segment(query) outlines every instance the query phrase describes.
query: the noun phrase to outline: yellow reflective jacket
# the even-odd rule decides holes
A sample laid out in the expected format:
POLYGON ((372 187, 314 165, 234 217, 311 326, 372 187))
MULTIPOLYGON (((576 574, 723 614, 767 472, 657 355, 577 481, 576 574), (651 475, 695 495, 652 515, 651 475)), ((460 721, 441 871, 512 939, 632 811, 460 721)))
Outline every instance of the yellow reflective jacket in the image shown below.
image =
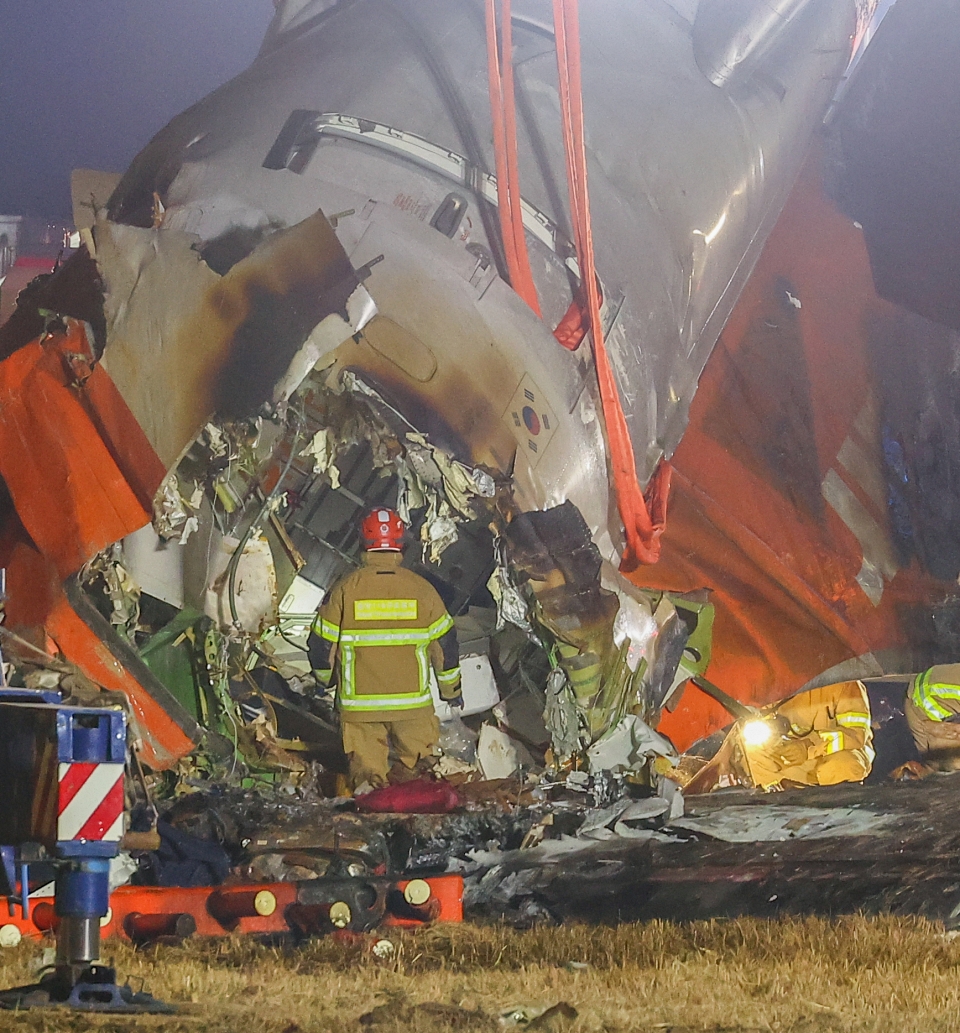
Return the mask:
POLYGON ((930 721, 941 722, 953 719, 960 715, 960 664, 943 664, 935 666, 916 676, 911 686, 908 697, 913 704, 920 709, 930 721))
POLYGON ((459 660, 455 626, 436 590, 425 579, 401 566, 400 552, 365 552, 362 566, 335 584, 318 612, 308 640, 309 659, 319 684, 329 687, 336 676, 338 704, 343 720, 382 721, 406 712, 432 706, 429 669, 434 668, 442 698, 453 700, 460 694, 459 660))
POLYGON ((805 756, 796 763, 786 764, 777 757, 778 742, 773 742, 760 748, 746 751, 751 774, 755 785, 765 787, 776 785, 785 780, 806 785, 829 785, 847 781, 860 781, 869 775, 875 756, 869 700, 863 682, 849 681, 800 692, 778 704, 770 712, 789 719, 792 739, 804 746, 805 756))

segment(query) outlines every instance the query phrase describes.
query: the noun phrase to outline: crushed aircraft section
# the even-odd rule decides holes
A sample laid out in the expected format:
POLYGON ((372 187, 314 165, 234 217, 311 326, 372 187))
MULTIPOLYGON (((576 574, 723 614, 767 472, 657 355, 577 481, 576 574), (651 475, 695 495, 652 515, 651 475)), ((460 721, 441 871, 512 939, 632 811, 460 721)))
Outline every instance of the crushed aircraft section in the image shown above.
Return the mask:
MULTIPOLYGON (((759 719, 778 717, 777 699, 834 666, 824 685, 883 672, 868 643, 888 644, 896 574, 886 524, 860 519, 880 461, 876 406, 849 390, 837 463, 860 476, 860 492, 837 469, 809 471, 796 450, 763 452, 778 403, 693 412, 691 444, 678 450, 679 519, 661 565, 624 576, 617 567, 622 530, 610 495, 608 445, 591 357, 567 348, 506 284, 490 217, 497 184, 454 125, 446 148, 428 141, 421 116, 398 129, 399 110, 364 118, 291 105, 281 96, 241 148, 256 190, 219 199, 219 175, 238 155, 204 125, 218 114, 203 104, 158 137, 83 230, 84 248, 29 293, 0 333, 0 468, 6 487, 3 556, 10 582, 4 650, 29 686, 128 706, 143 775, 130 809, 136 832, 160 822, 161 838, 125 875, 145 885, 307 883, 342 877, 464 875, 466 912, 525 922, 889 909, 955 918, 956 888, 940 867, 953 841, 926 831, 944 815, 952 782, 826 787, 814 774, 759 776, 742 727, 690 683, 710 672, 759 719), (443 725, 436 773, 350 801, 340 800, 345 766, 332 702, 317 695, 303 647, 322 594, 358 560, 357 516, 374 505, 395 506, 413 530, 405 562, 432 582, 456 618, 467 707, 462 719, 436 703, 443 725), (784 496, 818 549, 857 564, 833 579, 834 597, 820 599, 790 557, 770 559, 784 496), (763 454, 744 458, 718 506, 704 492, 730 471, 741 438, 763 454), (827 505, 862 548, 820 540, 827 505), (786 795, 730 794, 728 786, 781 787, 786 795), (783 612, 801 629, 776 653, 783 612), (755 472, 774 464, 773 488, 755 472)), ((607 261, 628 271, 601 284, 614 362, 651 507, 664 483, 656 464, 676 446, 699 372, 777 211, 826 99, 823 66, 843 67, 843 48, 806 47, 826 35, 848 40, 855 5, 839 4, 829 25, 800 20, 784 30, 797 86, 782 117, 790 144, 742 211, 711 195, 693 252, 662 278, 628 264, 610 215, 623 184, 604 181, 607 261), (629 345, 646 303, 682 340, 642 356, 629 345)), ((726 370, 733 352, 748 366, 757 337, 803 341, 806 293, 777 277, 784 251, 807 211, 837 231, 812 158, 704 381, 716 407, 718 386, 752 387, 726 370)), ((542 155, 524 146, 540 207, 525 203, 545 306, 557 322, 578 303, 578 270, 542 155)), ((884 774, 913 760, 898 705, 904 685, 884 696, 863 688, 867 727, 859 774, 884 774)), ((779 112, 766 83, 716 64, 685 71, 684 104, 707 93, 729 115, 736 97, 779 112)), ((526 13, 521 17, 530 88, 552 35, 526 13)), ((364 5, 321 5, 316 26, 340 41, 364 5)), ((644 208, 630 232, 657 240, 695 216, 663 207, 666 229, 644 208)), ((851 265, 861 301, 869 292, 867 256, 837 230, 851 265)), ((919 575, 902 591, 945 606, 941 581, 919 575)), ((273 63, 300 23, 282 17, 262 60, 273 63)), ((722 56, 710 43, 710 19, 699 20, 698 63, 722 56)), ((811 415, 788 407, 778 444, 811 415)), ((664 33, 691 20, 673 6, 664 33)))

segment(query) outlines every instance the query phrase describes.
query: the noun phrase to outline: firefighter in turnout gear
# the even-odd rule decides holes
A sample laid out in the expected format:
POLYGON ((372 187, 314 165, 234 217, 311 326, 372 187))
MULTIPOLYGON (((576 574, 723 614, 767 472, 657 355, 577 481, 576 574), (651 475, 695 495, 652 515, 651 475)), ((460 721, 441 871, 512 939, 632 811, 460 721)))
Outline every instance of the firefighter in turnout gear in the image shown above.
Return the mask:
POLYGON ((434 587, 424 578, 401 566, 405 525, 394 510, 379 507, 370 512, 360 525, 365 552, 362 566, 336 583, 319 609, 308 640, 308 655, 317 683, 324 690, 336 685, 344 751, 349 759, 349 779, 354 790, 365 782, 375 786, 386 783, 391 744, 403 768, 411 774, 421 760, 434 756, 440 726, 434 710, 430 677, 434 670, 442 699, 454 707, 462 707, 458 647, 454 623, 434 587))
POLYGON ((908 688, 905 705, 907 721, 919 753, 926 764, 943 771, 960 770, 960 664, 941 664, 933 667, 915 677, 908 688))
POLYGON ((869 775, 875 757, 869 700, 863 682, 849 681, 797 693, 778 704, 765 719, 746 721, 741 728, 742 743, 754 785, 765 788, 779 786, 783 783, 815 786, 861 781, 869 775))

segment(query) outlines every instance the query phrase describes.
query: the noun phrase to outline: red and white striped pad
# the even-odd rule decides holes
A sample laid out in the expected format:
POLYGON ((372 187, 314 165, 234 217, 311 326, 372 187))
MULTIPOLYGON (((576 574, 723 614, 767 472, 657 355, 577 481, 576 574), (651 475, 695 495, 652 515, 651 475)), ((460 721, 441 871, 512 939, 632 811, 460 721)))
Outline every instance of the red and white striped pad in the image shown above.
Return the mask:
POLYGON ((115 763, 59 763, 59 786, 57 840, 61 842, 72 840, 103 841, 119 841, 123 833, 124 795, 123 780, 124 765, 115 763))

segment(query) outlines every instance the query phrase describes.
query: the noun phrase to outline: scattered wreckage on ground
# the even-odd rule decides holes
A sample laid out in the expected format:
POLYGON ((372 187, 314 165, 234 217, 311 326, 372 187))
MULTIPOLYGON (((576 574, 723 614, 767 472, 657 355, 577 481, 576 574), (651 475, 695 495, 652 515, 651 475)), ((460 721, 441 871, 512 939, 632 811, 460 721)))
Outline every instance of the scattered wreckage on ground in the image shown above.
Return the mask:
MULTIPOLYGON (((493 676, 468 686, 466 719, 450 712, 441 726, 441 755, 434 766, 412 773, 398 767, 391 785, 353 797, 335 795, 345 765, 330 701, 312 697, 307 678, 273 658, 273 662, 243 672, 205 702, 208 726, 219 725, 191 755, 166 772, 139 772, 128 793, 129 831, 115 870, 112 910, 102 933, 141 943, 231 932, 290 937, 469 918, 505 920, 519 925, 570 920, 606 921, 861 911, 915 913, 954 922, 960 895, 949 864, 954 777, 897 784, 889 774, 918 771, 918 757, 903 712, 904 681, 887 681, 810 690, 759 711, 727 699, 737 721, 682 754, 640 717, 637 702, 593 743, 578 738, 568 756, 547 727, 556 718, 527 667, 502 700, 493 676), (803 771, 788 767, 772 782, 755 726, 806 715, 825 692, 869 710, 867 783, 803 788, 803 771)), ((507 642, 522 652, 530 647, 529 629, 496 628, 496 614, 475 611, 461 621, 463 649, 486 648, 463 657, 463 667, 502 671, 507 642)), ((125 696, 103 693, 63 662, 40 656, 34 646, 33 661, 18 670, 28 685, 60 688, 70 702, 126 707, 125 696)), ((7 938, 41 934, 52 927, 52 903, 39 886, 31 911, 7 922, 7 938)), ((187 624, 167 634, 166 643, 192 644, 187 624)), ((6 632, 4 641, 29 652, 29 644, 6 632)), ((807 769, 806 786, 816 786, 816 767, 807 769)))
MULTIPOLYGON (((699 380, 726 383, 723 361, 808 334, 840 361, 806 324, 819 310, 782 272, 784 241, 808 224, 833 233, 843 260, 869 281, 869 257, 823 189, 824 161, 808 147, 875 5, 844 0, 801 5, 778 27, 760 25, 749 53, 730 49, 743 25, 723 20, 723 0, 657 5, 615 4, 621 22, 583 11, 583 36, 594 53, 643 54, 656 76, 585 76, 598 268, 593 270, 556 186, 572 154, 556 109, 557 46, 547 4, 532 1, 511 21, 524 126, 519 145, 522 204, 494 148, 484 27, 468 3, 286 2, 253 69, 171 123, 116 184, 85 173, 74 178, 82 247, 52 274, 29 286, 0 336, 0 472, 5 486, 0 554, 9 576, 4 648, 27 686, 128 708, 142 787, 130 806, 133 831, 163 812, 161 849, 147 850, 138 880, 308 884, 355 865, 354 877, 465 874, 467 911, 523 920, 758 911, 886 906, 941 913, 954 892, 929 876, 939 898, 890 894, 909 866, 895 867, 874 800, 927 800, 932 813, 943 806, 947 779, 911 787, 809 788, 799 797, 733 796, 736 787, 818 784, 818 777, 758 776, 742 714, 732 727, 705 675, 709 669, 758 721, 793 720, 777 699, 817 677, 812 693, 845 683, 861 701, 859 778, 913 761, 899 711, 905 683, 857 680, 909 667, 913 643, 889 625, 903 597, 933 613, 953 605, 942 571, 908 571, 872 510, 887 472, 876 386, 861 369, 855 388, 781 425, 776 394, 704 413, 689 408, 699 380), (358 560, 357 515, 375 504, 395 506, 414 531, 406 562, 432 582, 457 620, 467 709, 463 721, 446 712, 436 774, 347 803, 337 797, 345 765, 331 703, 317 697, 302 649, 322 593, 358 560), (724 487, 752 512, 735 516, 679 468, 677 536, 663 536, 671 468, 689 413, 693 435, 721 447, 725 475, 743 441, 761 450, 724 487), (834 877, 830 849, 863 842, 876 850, 877 880, 845 897, 782 889, 834 877), (802 447, 816 420, 842 431, 832 456, 802 447), (711 150, 711 173, 676 140, 678 125, 711 150), (714 375, 706 362, 731 311, 735 317, 714 375), (365 813, 374 807, 450 812, 402 819, 365 813), (457 74, 436 47, 438 25, 457 48, 457 74), (646 134, 623 134, 618 110, 634 111, 646 134), (810 550, 769 545, 783 526, 810 550), (733 304, 759 259, 743 310, 733 304), (786 221, 760 252, 786 202, 786 221), (777 426, 768 456, 766 416, 777 426), (690 883, 715 887, 694 899, 690 883)), ((886 304, 858 280, 863 323, 886 304)))

